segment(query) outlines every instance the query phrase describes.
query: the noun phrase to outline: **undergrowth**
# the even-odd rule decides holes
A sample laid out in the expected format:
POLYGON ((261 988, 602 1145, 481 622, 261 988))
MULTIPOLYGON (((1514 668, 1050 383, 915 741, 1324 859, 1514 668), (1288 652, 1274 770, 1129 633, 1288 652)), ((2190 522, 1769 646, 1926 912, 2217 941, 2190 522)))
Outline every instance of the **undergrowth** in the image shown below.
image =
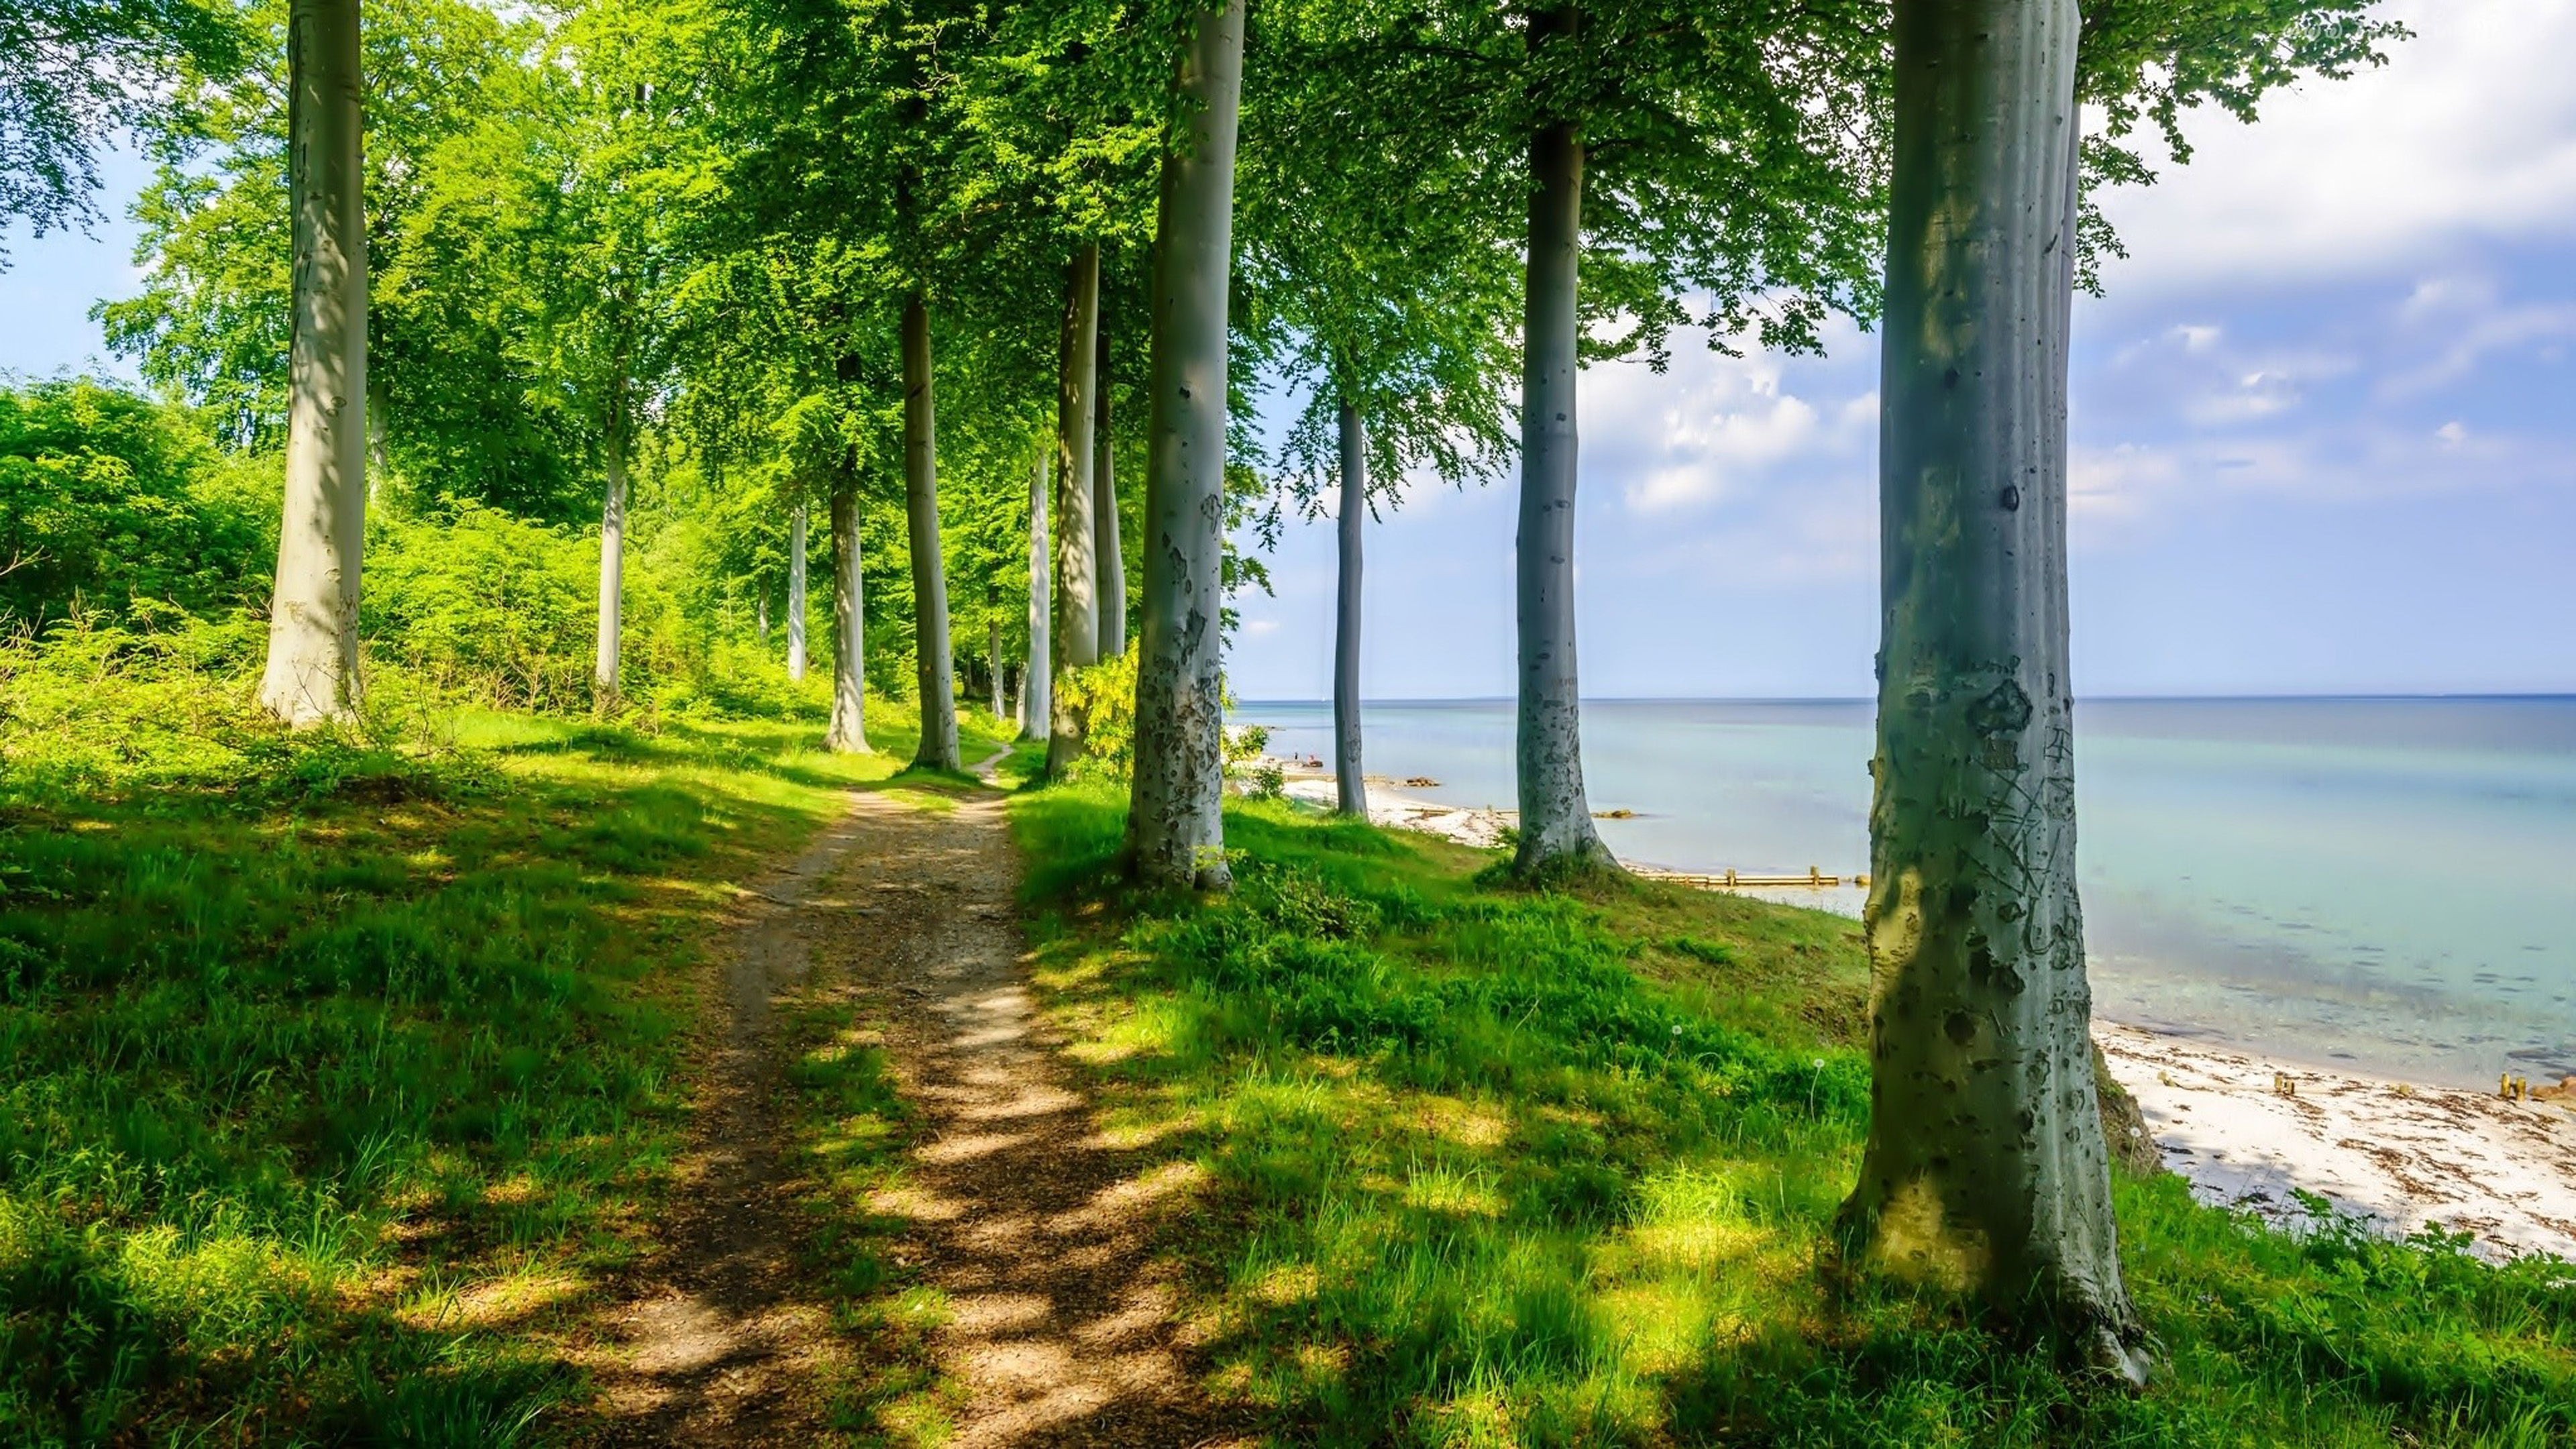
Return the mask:
POLYGON ((1120 802, 1096 791, 1057 789, 1018 796, 1013 825, 1030 860, 1045 1007, 1094 1074, 1111 1127, 1197 1167, 1205 1187, 1175 1226, 1215 1392, 1264 1416, 1284 1440, 1356 1444, 2561 1445, 2576 1441, 2576 1280, 2550 1262, 2491 1268, 2448 1239, 2392 1244, 2344 1223, 2297 1240, 2192 1201, 2178 1178, 2121 1179, 2117 1194, 2132 1289, 2167 1358, 2153 1390, 2138 1398, 2071 1387, 2048 1359, 1954 1310, 1854 1284, 1836 1292, 1821 1268, 1831 1218, 1855 1174, 1866 1109, 1866 1064, 1856 1042, 1865 967, 1849 921, 1649 883, 1602 882, 1577 895, 1522 891, 1478 878, 1489 856, 1260 803, 1228 810, 1238 889, 1220 900, 1134 895, 1114 880, 1120 802))

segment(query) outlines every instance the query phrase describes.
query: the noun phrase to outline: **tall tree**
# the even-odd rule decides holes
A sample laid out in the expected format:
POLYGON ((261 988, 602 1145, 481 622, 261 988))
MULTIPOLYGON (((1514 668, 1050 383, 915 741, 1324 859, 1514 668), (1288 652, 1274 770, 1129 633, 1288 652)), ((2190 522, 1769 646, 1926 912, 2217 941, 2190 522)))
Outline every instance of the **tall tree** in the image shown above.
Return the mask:
POLYGON ((1099 580, 1098 633, 1098 659, 1107 660, 1126 652, 1127 594, 1119 500, 1115 484, 1112 403, 1111 342, 1105 322, 1099 329, 1095 367, 1094 472, 1094 503, 1095 557, 1099 580))
POLYGON ((2067 353, 2076 245, 2076 0, 1909 0, 1896 10, 1895 158, 1882 359, 1882 646, 1867 935, 1872 961, 1873 1118, 1860 1184, 1844 1215, 1853 1250, 1871 1262, 1975 1291, 2058 1326, 2105 1366, 2143 1383, 2142 1329, 2122 1283, 2095 1084, 2076 871, 2065 559, 2067 353))
POLYGON ((1458 485, 1490 474, 1510 453, 1504 383, 1516 365, 1513 328, 1519 289, 1507 222, 1523 178, 1475 140, 1492 101, 1473 87, 1442 87, 1439 73, 1455 61, 1423 16, 1379 20, 1354 31, 1329 12, 1270 21, 1246 79, 1247 103, 1265 122, 1245 143, 1241 228, 1247 328, 1271 376, 1305 391, 1305 404, 1277 450, 1277 469, 1291 497, 1319 512, 1328 493, 1338 494, 1334 680, 1334 760, 1340 812, 1367 815, 1360 695, 1362 560, 1366 519, 1395 502, 1408 474, 1458 485), (1407 97, 1401 108, 1378 101, 1390 93, 1407 97))
MULTIPOLYGON (((1059 674, 1098 663, 1100 628, 1095 507, 1098 334, 1101 270, 1100 247, 1095 243, 1082 247, 1068 269, 1059 358, 1056 471, 1057 475, 1055 621, 1051 633, 1059 674)), ((1072 690, 1051 690, 1053 713, 1049 734, 1049 773, 1060 774, 1083 754, 1086 725, 1072 690)))
POLYGON ((792 506, 790 516, 786 616, 786 674, 791 681, 803 681, 807 666, 807 562, 808 508, 800 497, 792 506))
POLYGON ((946 585, 939 516, 933 376, 928 307, 916 293, 903 317, 905 477, 915 603, 917 669, 922 722, 915 763, 921 767, 953 771, 961 768, 953 688, 953 674, 946 585))
POLYGON ((1839 0, 1787 9, 1755 3, 1682 4, 1675 0, 1560 0, 1528 14, 1518 66, 1528 185, 1517 595, 1519 638, 1517 758, 1521 819, 1515 869, 1526 877, 1612 864, 1593 827, 1582 772, 1574 589, 1579 367, 1586 357, 1644 347, 1660 366, 1665 337, 1682 321, 1707 326, 1713 345, 1811 349, 1828 310, 1867 307, 1873 285, 1882 8, 1839 0), (1589 322, 1622 319, 1626 334, 1598 341, 1589 322), (1704 312, 1683 306, 1685 295, 1706 299, 1704 312))
POLYGON ((1232 884, 1223 849, 1222 596, 1229 373, 1227 307, 1231 262, 1233 182, 1245 23, 1245 0, 1197 14, 1175 75, 1176 117, 1164 150, 1154 275, 1145 561, 1128 848, 1140 880, 1221 890, 1232 884))
MULTIPOLYGON (((1895 9, 1894 156, 1882 355, 1881 525, 1882 619, 1870 893, 1863 926, 1871 960, 1872 1115, 1860 1177, 1839 1224, 1847 1260, 1981 1298, 2120 1379, 2145 1382, 2146 1339, 2122 1279, 2090 1031, 2091 1005, 2078 892, 2066 558, 2068 349, 2078 268, 2109 238, 2087 234, 2078 189, 2087 166, 2079 103, 2089 95, 2127 125, 2147 113, 2169 129, 2193 96, 2215 97, 2245 117, 2262 91, 2305 68, 2340 74, 2395 33, 2360 21, 2346 0, 2247 6, 2021 0, 1901 0, 1895 9)), ((2117 174, 2123 163, 2094 152, 2097 174, 2117 174)))
POLYGON ((299 727, 347 715, 357 704, 360 688, 358 623, 366 493, 367 257, 363 183, 358 0, 295 0, 289 24, 294 316, 284 503, 261 702, 274 716, 299 727))
POLYGON ((1025 738, 1046 741, 1051 724, 1051 614, 1048 532, 1049 472, 1043 450, 1033 464, 1030 493, 1028 651, 1022 676, 1020 722, 1025 738))
POLYGON ((860 497, 855 467, 845 463, 836 473, 830 499, 834 565, 834 700, 826 737, 826 748, 835 752, 868 753, 865 723, 865 629, 860 527, 860 497))

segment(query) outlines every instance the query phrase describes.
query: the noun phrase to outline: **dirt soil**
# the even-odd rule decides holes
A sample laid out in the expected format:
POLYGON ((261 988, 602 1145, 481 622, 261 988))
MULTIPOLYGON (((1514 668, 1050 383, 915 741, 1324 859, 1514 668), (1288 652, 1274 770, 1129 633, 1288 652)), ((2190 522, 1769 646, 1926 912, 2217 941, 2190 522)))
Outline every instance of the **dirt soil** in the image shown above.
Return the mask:
POLYGON ((963 793, 949 809, 925 809, 920 793, 898 790, 859 793, 851 811, 798 859, 752 892, 723 972, 728 1025, 699 1107, 700 1132, 666 1241, 611 1323, 612 1347, 594 1360, 604 1443, 670 1445, 802 1444, 834 1439, 818 1380, 844 1349, 797 1251, 809 1227, 782 1159, 781 1049, 770 1028, 774 1005, 818 974, 887 1024, 886 1049, 921 1132, 901 1186, 872 1205, 911 1224, 898 1251, 920 1281, 943 1292, 953 1313, 936 1340, 943 1368, 964 1391, 951 1416, 957 1446, 1048 1445, 1195 1446, 1246 1442, 1197 1389, 1201 1370, 1174 1315, 1174 1273, 1151 1250, 1157 1206, 1188 1185, 1179 1171, 1145 1172, 1142 1155, 1101 1134, 1075 1077, 1046 1038, 1029 994, 1016 901, 1019 871, 996 792, 963 793))

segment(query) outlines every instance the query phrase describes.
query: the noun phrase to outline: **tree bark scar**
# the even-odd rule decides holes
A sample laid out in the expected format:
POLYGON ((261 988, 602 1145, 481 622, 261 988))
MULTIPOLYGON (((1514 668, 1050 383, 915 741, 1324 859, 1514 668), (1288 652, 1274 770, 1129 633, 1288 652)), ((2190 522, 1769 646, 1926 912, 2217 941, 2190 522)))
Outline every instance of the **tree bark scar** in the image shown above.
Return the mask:
POLYGON ((1989 736, 2018 733, 2027 727, 2034 712, 2033 702, 2015 680, 2007 679, 1971 707, 1967 722, 1980 733, 1989 736))

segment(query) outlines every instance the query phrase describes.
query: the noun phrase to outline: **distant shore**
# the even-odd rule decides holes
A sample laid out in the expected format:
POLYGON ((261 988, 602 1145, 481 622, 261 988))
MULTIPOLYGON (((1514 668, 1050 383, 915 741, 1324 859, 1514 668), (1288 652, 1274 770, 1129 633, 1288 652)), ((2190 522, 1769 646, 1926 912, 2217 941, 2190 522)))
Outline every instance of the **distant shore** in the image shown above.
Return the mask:
MULTIPOLYGON (((2541 1252, 2576 1262, 2576 1100, 2510 1102, 2491 1093, 2427 1087, 2285 1061, 2173 1033, 2098 1019, 2094 1031, 2116 1078, 2135 1096, 2167 1167, 2185 1178, 2201 1201, 2238 1208, 2294 1230, 2309 1218, 2296 1193, 2306 1192, 2397 1236, 2430 1227, 2472 1235, 2475 1251, 2492 1258, 2541 1252)), ((1454 806, 1403 793, 1402 781, 1368 777, 1371 820, 1483 849, 1497 846, 1515 814, 1498 808, 1454 806)), ((1290 798, 1329 809, 1337 800, 1334 777, 1287 758, 1264 760, 1282 771, 1290 798)), ((1739 892, 1779 902, 1857 916, 1861 892, 1848 886, 1835 892, 1804 888, 1739 892)))

